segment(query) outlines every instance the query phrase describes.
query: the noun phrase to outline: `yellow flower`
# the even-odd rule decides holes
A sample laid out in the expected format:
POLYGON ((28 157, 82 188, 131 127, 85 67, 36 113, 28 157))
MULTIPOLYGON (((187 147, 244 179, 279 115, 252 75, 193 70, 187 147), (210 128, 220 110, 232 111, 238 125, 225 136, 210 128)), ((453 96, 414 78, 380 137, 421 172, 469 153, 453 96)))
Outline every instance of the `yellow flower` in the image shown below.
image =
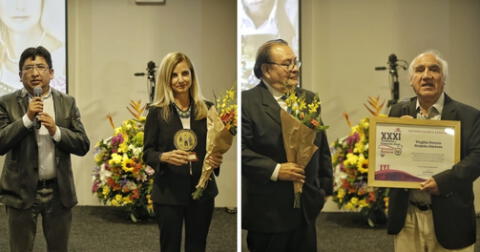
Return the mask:
POLYGON ((356 143, 353 151, 355 153, 359 153, 359 154, 364 152, 365 151, 365 147, 362 141, 360 141, 356 143))
POLYGON ((108 162, 110 166, 114 166, 121 165, 122 161, 122 156, 116 153, 114 153, 111 155, 111 159, 108 162))
POLYGON ((339 188, 337 192, 337 198, 341 200, 342 202, 344 195, 345 197, 345 190, 343 188, 339 188))
POLYGON ((301 111, 305 109, 306 109, 306 102, 302 99, 303 100, 299 101, 298 109, 301 111))
POLYGON ((360 123, 362 128, 367 129, 369 128, 369 122, 368 118, 363 119, 360 123))
POLYGON ((123 196, 123 201, 124 205, 130 204, 133 203, 133 202, 129 196, 125 196, 124 198, 123 196))
POLYGON ((235 91, 232 89, 228 90, 226 92, 226 97, 228 97, 228 99, 233 99, 235 94, 235 91))
POLYGON ((134 161, 130 159, 126 153, 123 155, 122 164, 122 169, 126 172, 132 172, 134 169, 132 164, 133 162, 134 161), (130 165, 130 167, 127 166, 130 165))
POLYGON ((344 162, 344 166, 348 166, 353 165, 351 166, 356 166, 359 158, 357 157, 359 156, 357 156, 352 153, 348 153, 346 157, 346 160, 344 162))
POLYGON ((353 134, 357 132, 357 133, 361 134, 361 129, 360 131, 359 125, 356 125, 352 127, 351 130, 351 134, 353 134))
POLYGON ((110 204, 113 206, 120 206, 120 204, 117 200, 113 199, 114 200, 111 200, 110 204))
POLYGON ((96 154, 94 158, 95 158, 95 161, 97 164, 102 162, 103 161, 103 157, 104 153, 102 152, 100 152, 96 154))
POLYGON ((347 210, 352 210, 356 207, 350 202, 348 202, 348 203, 344 205, 344 208, 347 210))
POLYGON ((295 104, 296 104, 298 99, 295 93, 293 91, 287 98, 285 101, 285 102, 287 106, 287 107, 291 107, 295 104))
POLYGON ((316 113, 318 109, 319 105, 319 103, 315 102, 308 104, 309 113, 316 113))
POLYGON ((118 127, 114 129, 114 135, 119 135, 117 134, 122 133, 122 128, 120 127, 118 127))
POLYGON ((128 145, 126 140, 124 141, 119 145, 118 150, 119 152, 126 153, 128 150, 128 145))
POLYGON ((110 191, 110 188, 106 185, 105 184, 102 188, 102 193, 105 198, 109 193, 110 191))
POLYGON ((361 173, 368 173, 368 159, 365 159, 364 155, 362 154, 360 154, 358 159, 357 170, 361 173))
POLYGON ((366 201, 366 199, 363 199, 358 202, 359 208, 363 208, 368 206, 369 205, 366 201))

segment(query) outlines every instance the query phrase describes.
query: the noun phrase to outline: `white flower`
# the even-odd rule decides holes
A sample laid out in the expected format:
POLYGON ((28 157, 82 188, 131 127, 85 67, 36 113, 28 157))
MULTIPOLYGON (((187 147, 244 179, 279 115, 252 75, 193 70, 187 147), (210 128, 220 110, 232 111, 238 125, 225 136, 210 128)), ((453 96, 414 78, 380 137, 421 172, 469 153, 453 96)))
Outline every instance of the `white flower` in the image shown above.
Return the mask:
POLYGON ((104 184, 107 178, 111 177, 112 173, 109 171, 105 169, 105 164, 102 164, 100 167, 100 173, 99 171, 100 178, 100 182, 101 180, 102 184, 104 184))

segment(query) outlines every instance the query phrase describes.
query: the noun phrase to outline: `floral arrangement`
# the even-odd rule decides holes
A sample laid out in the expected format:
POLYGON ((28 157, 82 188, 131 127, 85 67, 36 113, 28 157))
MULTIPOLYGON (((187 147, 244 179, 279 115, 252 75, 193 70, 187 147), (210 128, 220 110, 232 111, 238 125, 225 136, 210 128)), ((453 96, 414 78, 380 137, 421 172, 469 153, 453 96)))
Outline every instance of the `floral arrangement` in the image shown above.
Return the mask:
POLYGON ((231 132, 231 134, 235 136, 237 132, 237 106, 235 96, 235 89, 232 87, 226 91, 224 96, 220 98, 216 98, 216 104, 217 112, 220 118, 225 126, 225 128, 231 132))
MULTIPOLYGON (((225 95, 220 98, 216 98, 216 105, 210 108, 207 114, 207 129, 206 158, 213 153, 219 153, 224 154, 229 150, 233 142, 233 138, 237 132, 237 106, 235 102, 235 89, 232 87, 226 91, 225 95)), ((192 194, 192 198, 196 200, 202 196, 204 190, 207 186, 213 172, 213 168, 207 163, 205 158, 202 168, 202 172, 199 180, 196 186, 196 190, 192 194)))
POLYGON ((152 177, 154 170, 150 167, 145 165, 142 160, 145 117, 142 115, 145 108, 140 102, 131 101, 129 110, 134 118, 124 121, 120 127, 115 127, 111 116, 106 116, 114 130, 113 136, 99 141, 95 146, 96 152, 94 157, 96 165, 93 171, 93 182, 92 191, 99 199, 104 204, 109 206, 126 207, 130 213, 130 217, 134 223, 139 219, 153 214, 153 204, 150 194, 152 189, 153 181, 152 177))
MULTIPOLYGON (((326 130, 328 126, 323 125, 320 115, 320 101, 316 95, 311 103, 307 103, 304 96, 298 97, 295 92, 288 92, 286 96, 285 102, 287 106, 287 111, 280 110, 280 116, 282 128, 282 136, 283 138, 285 151, 288 162, 292 162, 304 167, 309 163, 315 152, 318 148, 314 143, 315 138, 318 131, 326 130)), ((293 182, 294 201, 293 208, 300 208, 301 201, 301 197, 303 190, 303 183, 293 182)))
POLYGON ((307 103, 304 96, 298 97, 295 92, 288 92, 285 102, 286 103, 288 112, 302 123, 308 127, 317 131, 322 131, 328 129, 329 126, 323 125, 321 119, 319 111, 320 105, 320 101, 316 95, 311 103, 307 103))
MULTIPOLYGON (((334 152, 332 160, 335 171, 335 185, 333 197, 333 201, 337 203, 339 209, 350 210, 358 210, 366 219, 368 224, 373 227, 386 221, 385 213, 388 207, 388 189, 384 188, 367 187, 368 176, 369 118, 364 118, 357 125, 352 126, 347 113, 343 114, 351 130, 350 134, 344 138, 338 139, 333 143, 334 152)), ((370 97, 368 101, 370 106, 364 105, 373 116, 386 116, 379 113, 383 107, 384 103, 380 103, 379 97, 374 98, 370 97)))

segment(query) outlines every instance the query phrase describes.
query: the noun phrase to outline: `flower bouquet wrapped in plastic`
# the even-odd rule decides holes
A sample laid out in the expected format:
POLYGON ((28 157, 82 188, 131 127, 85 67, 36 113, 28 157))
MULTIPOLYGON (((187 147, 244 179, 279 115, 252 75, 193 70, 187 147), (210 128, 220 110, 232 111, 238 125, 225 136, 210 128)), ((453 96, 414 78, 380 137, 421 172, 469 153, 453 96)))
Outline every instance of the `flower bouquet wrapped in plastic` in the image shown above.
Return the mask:
POLYGON ((211 106, 207 114, 207 132, 206 155, 203 164, 201 176, 196 186, 196 190, 192 194, 193 199, 199 199, 202 195, 204 190, 207 186, 213 172, 213 167, 206 161, 208 156, 216 153, 225 154, 230 148, 237 131, 237 106, 235 103, 235 90, 232 88, 227 90, 225 96, 216 100, 216 106, 211 106))
MULTIPOLYGON (((313 155, 318 148, 314 143, 318 131, 326 130, 329 126, 324 126, 321 121, 320 114, 320 101, 316 95, 311 103, 307 103, 304 96, 298 98, 295 92, 290 92, 285 100, 287 107, 287 111, 283 110, 280 110, 281 125, 284 145, 287 161, 292 162, 304 167, 309 163, 313 155)), ((301 196, 303 189, 303 183, 295 182, 293 184, 293 190, 295 195, 294 204, 294 208, 300 208, 301 196)))

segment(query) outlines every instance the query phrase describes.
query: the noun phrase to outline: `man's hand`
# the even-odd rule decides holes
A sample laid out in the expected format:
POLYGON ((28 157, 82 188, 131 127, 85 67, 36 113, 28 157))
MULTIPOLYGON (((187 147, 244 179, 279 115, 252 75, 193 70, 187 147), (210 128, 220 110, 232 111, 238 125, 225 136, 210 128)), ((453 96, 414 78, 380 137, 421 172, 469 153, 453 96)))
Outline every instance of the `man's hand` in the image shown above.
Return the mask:
POLYGON ((289 163, 282 163, 279 170, 278 176, 278 180, 291 181, 303 183, 305 182, 304 169, 304 168, 295 163, 289 163))
POLYGON ((440 194, 437 183, 436 182, 433 178, 430 178, 425 181, 421 183, 421 186, 420 190, 427 192, 434 195, 438 195, 440 194))
POLYGON ((161 153, 160 160, 162 162, 168 163, 173 165, 178 166, 184 165, 188 163, 188 157, 189 153, 185 151, 181 150, 171 150, 173 151, 161 153))
POLYGON ((51 136, 54 136, 56 132, 56 126, 55 122, 51 116, 48 113, 42 112, 41 111, 38 115, 38 119, 41 123, 48 131, 51 136))
POLYGON ((33 121, 36 115, 41 112, 43 111, 43 99, 40 97, 33 97, 30 101, 29 105, 28 106, 27 115, 30 120, 33 121))

